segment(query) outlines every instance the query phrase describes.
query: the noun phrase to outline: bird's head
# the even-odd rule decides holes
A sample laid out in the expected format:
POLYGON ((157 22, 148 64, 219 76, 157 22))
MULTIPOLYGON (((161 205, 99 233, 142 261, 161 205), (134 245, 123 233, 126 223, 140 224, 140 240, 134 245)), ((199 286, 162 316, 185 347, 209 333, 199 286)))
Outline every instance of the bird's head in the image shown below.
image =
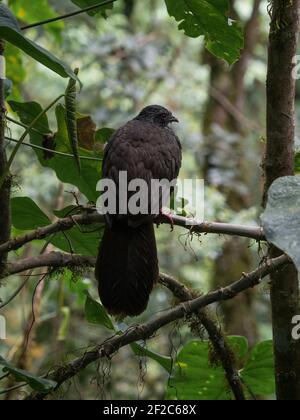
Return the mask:
POLYGON ((135 119, 137 120, 149 122, 157 125, 161 127, 166 127, 171 123, 175 122, 179 122, 177 118, 167 109, 161 106, 157 105, 151 105, 146 107, 145 107, 135 119))

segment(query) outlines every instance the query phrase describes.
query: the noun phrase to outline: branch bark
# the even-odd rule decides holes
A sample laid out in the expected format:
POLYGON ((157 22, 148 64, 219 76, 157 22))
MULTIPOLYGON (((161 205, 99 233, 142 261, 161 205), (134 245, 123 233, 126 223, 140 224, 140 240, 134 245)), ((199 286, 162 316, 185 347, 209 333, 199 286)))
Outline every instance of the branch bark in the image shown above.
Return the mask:
MULTIPOLYGON (((163 314, 146 323, 134 327, 130 327, 121 335, 117 335, 107 340, 82 356, 63 366, 53 370, 47 377, 58 383, 56 390, 64 383, 75 376, 89 365, 94 362, 102 358, 109 358, 121 348, 136 341, 149 339, 162 327, 175 321, 189 316, 203 308, 214 303, 224 301, 233 298, 242 292, 259 284, 269 273, 273 272, 290 263, 289 259, 285 254, 275 259, 270 260, 261 265, 258 269, 249 274, 244 274, 240 280, 225 288, 217 290, 206 295, 180 304, 163 314)), ((31 400, 44 400, 48 395, 34 392, 26 399, 31 400)))
MULTIPOLYGON (((246 400, 244 393, 244 389, 236 364, 235 356, 222 332, 221 326, 219 326, 210 314, 207 309, 199 309, 196 314, 199 320, 206 330, 215 352, 221 363, 225 373, 227 381, 237 401, 238 400, 246 400)), ((172 292, 180 301, 185 302, 195 298, 195 293, 191 290, 187 288, 169 275, 161 274, 160 277, 160 282, 172 292)))
MULTIPOLYGON (((30 232, 23 236, 17 237, 10 240, 0 246, 0 255, 9 252, 17 250, 28 243, 37 240, 41 240, 53 234, 69 230, 73 227, 79 225, 87 225, 104 223, 104 217, 96 212, 87 212, 82 214, 72 216, 62 219, 48 226, 40 228, 30 232)), ((207 222, 190 225, 190 220, 180 216, 172 216, 173 225, 188 229, 191 234, 206 234, 208 233, 222 235, 238 236, 250 238, 259 241, 265 241, 264 233, 262 228, 256 227, 221 223, 207 222)), ((156 221, 159 224, 171 224, 169 219, 159 216, 156 221)))
MULTIPOLYGON (((273 181, 279 177, 290 175, 294 175, 294 157, 295 117, 295 80, 293 76, 293 59, 296 54, 298 41, 300 0, 295 0, 288 2, 281 0, 273 0, 271 4, 271 20, 269 40, 267 87, 267 141, 265 161, 265 180, 264 203, 266 202, 267 193, 273 181)), ((276 273, 272 274, 271 300, 276 369, 276 376, 277 398, 281 400, 300 400, 300 343, 292 340, 292 318, 299 313, 299 298, 298 275, 296 268, 291 265, 285 272, 280 274, 276 273)), ((280 251, 271 246, 270 254, 272 258, 276 257, 280 251)))
POLYGON ((16 262, 6 264, 4 271, 2 274, 2 278, 29 270, 37 268, 46 267, 58 268, 63 267, 95 267, 96 258, 92 257, 83 256, 74 254, 66 254, 58 252, 52 252, 47 254, 34 257, 26 258, 16 262))
MULTIPOLYGON (((11 225, 10 196, 11 184, 11 180, 10 175, 8 175, 0 189, 0 245, 8 241, 10 237, 11 225)), ((0 180, 5 172, 7 161, 5 149, 5 129, 6 119, 5 96, 5 78, 4 80, 5 75, 1 75, 4 77, 0 79, 0 180)), ((3 267, 6 261, 7 257, 7 253, 0 253, 0 275, 3 270, 3 267)), ((4 55, 5 45, 3 40, 0 40, 0 54, 1 60, 4 55)))

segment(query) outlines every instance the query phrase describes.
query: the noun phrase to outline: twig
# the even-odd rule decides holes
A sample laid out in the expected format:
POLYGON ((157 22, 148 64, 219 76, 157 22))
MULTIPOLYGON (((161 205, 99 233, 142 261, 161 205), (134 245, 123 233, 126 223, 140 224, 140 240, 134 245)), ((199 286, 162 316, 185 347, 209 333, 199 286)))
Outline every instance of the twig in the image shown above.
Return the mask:
MULTIPOLYGON (((51 153, 52 154, 68 157, 74 159, 74 156, 71 154, 63 152, 55 151, 57 150, 49 149, 44 147, 29 143, 23 141, 22 146, 26 146, 35 149, 51 153)), ((81 160, 97 161, 102 162, 103 160, 104 159, 94 157, 80 156, 79 156, 81 160)), ((18 143, 18 140, 15 139, 10 137, 5 137, 5 139, 11 142, 18 143)))
POLYGON ((118 0, 107 0, 103 2, 96 5, 90 6, 73 12, 52 18, 42 21, 31 24, 21 27, 22 30, 26 30, 32 28, 33 28, 51 23, 73 17, 77 15, 92 11, 103 6, 113 3, 118 0))
MULTIPOLYGON (((118 335, 107 340, 82 356, 63 366, 53 370, 47 377, 58 383, 57 389, 65 382, 79 373, 92 363, 102 358, 109 358, 122 347, 140 340, 146 340, 154 334, 161 328, 175 321, 189 316, 203 308, 214 303, 234 298, 238 294, 259 284, 263 278, 267 276, 270 272, 274 272, 285 265, 290 263, 289 259, 285 254, 275 259, 268 261, 256 270, 247 275, 243 275, 241 279, 229 286, 223 289, 217 290, 208 294, 184 303, 178 305, 172 309, 144 324, 139 325, 135 327, 129 327, 122 335, 118 335)), ((26 399, 31 400, 43 400, 48 395, 34 392, 26 399)))

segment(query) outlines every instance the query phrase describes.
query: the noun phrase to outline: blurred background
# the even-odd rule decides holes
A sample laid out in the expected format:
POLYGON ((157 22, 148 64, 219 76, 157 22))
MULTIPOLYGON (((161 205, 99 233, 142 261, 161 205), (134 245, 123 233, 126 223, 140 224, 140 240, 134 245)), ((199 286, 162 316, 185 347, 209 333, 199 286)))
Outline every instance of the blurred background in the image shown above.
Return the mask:
MULTIPOLYGON (((170 18, 162 0, 119 0, 107 19, 91 17, 85 14, 71 19, 28 31, 27 35, 60 57, 73 68, 79 67, 83 88, 78 98, 79 112, 92 116, 98 127, 116 128, 136 115, 145 105, 160 104, 171 109, 181 122, 176 129, 183 146, 182 178, 205 178, 205 220, 250 224, 259 224, 262 177, 261 165, 265 138, 265 88, 268 24, 267 1, 255 0, 231 1, 231 17, 240 21, 245 30, 245 49, 240 60, 231 67, 205 51, 201 39, 192 39, 179 32, 175 20, 170 18)), ((84 317, 84 289, 88 288, 92 296, 97 297, 93 275, 65 272, 55 274, 38 283, 43 270, 36 270, 31 280, 16 299, 3 312, 8 322, 8 339, 0 342, 1 354, 22 368, 33 372, 46 373, 50 367, 72 359, 94 344, 102 342, 109 334, 101 328, 88 324, 84 317), (32 327, 32 306, 34 306, 35 321, 32 327)), ((156 230, 161 270, 201 292, 222 287, 238 279, 241 273, 251 271, 264 256, 264 250, 252 241, 211 236, 192 237, 178 227, 170 234, 170 228, 161 226, 156 230)), ((129 348, 124 348, 109 362, 92 365, 59 391, 58 398, 83 399, 112 398, 117 399, 158 399, 164 396, 168 375, 156 362, 133 356, 129 348)), ((30 196, 47 214, 54 209, 61 209, 74 202, 71 186, 61 184, 52 170, 41 167, 31 149, 23 147, 14 164, 14 196, 30 196)), ((268 289, 260 288, 214 308, 227 333, 246 336, 252 347, 259 339, 271 338, 268 289)), ((7 45, 8 77, 14 82, 10 99, 21 101, 37 101, 44 107, 65 90, 67 82, 7 45)), ((25 24, 74 10, 75 6, 65 0, 42 0, 31 2, 24 0, 10 0, 9 4, 21 23, 25 24)), ((155 338, 147 342, 147 347, 167 356, 175 354, 177 349, 192 336, 187 327, 179 323, 159 331, 155 338)), ((147 310, 140 318, 127 321, 132 324, 150 319, 154 315, 174 304, 171 294, 157 286, 147 310)), ((1 300, 5 301, 22 281, 22 277, 12 277, 0 289, 1 300)), ((28 245, 23 252, 23 257, 39 252, 41 243, 28 245)), ((20 132, 10 123, 9 128, 14 137, 20 132)), ((5 394, 6 399, 16 398, 16 392, 5 394)))

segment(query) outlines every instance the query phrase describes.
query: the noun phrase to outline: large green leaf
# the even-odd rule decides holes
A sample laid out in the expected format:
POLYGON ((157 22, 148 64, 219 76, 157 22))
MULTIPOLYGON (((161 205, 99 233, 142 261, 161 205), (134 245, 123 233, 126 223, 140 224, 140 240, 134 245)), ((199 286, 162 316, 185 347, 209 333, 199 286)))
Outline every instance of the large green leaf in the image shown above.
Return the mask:
POLYGON ((100 230, 92 231, 96 227, 93 225, 88 226, 89 231, 78 229, 80 228, 76 226, 68 231, 63 235, 61 232, 52 238, 51 243, 60 249, 64 251, 69 253, 74 252, 78 254, 89 256, 97 256, 98 250, 102 235, 100 230))
POLYGON ((153 351, 149 350, 143 342, 139 342, 139 343, 135 342, 130 345, 131 348, 135 355, 141 357, 147 357, 155 361, 161 365, 168 373, 171 373, 172 367, 172 360, 170 357, 164 356, 160 354, 153 351))
MULTIPOLYGON (((31 1, 29 8, 28 6, 28 0, 9 0, 8 4, 14 14, 19 21, 26 23, 31 24, 35 22, 39 22, 47 19, 56 17, 58 15, 55 11, 50 5, 48 0, 31 1)), ((56 22, 50 23, 44 26, 45 30, 52 33, 58 41, 61 39, 61 32, 64 27, 64 22, 61 20, 56 22)))
POLYGON ((76 78, 76 76, 70 67, 60 60, 51 53, 34 42, 24 36, 15 17, 7 7, 0 2, 0 38, 4 39, 19 48, 34 59, 53 71, 63 77, 67 77, 76 78))
MULTIPOLYGON (((209 363, 211 346, 208 341, 192 341, 183 347, 179 353, 176 360, 174 373, 169 382, 167 394, 168 398, 183 400, 225 400, 234 398, 228 386, 223 369, 220 367, 214 367, 209 363)), ((272 346, 272 342, 269 341, 260 343, 255 347, 247 358, 247 343, 244 337, 228 337, 228 341, 236 356, 239 365, 245 366, 240 372, 241 377, 253 394, 257 395, 268 396, 274 393, 274 362, 272 346)))
POLYGON ((12 214, 12 219, 14 227, 20 230, 31 230, 51 224, 51 221, 37 205, 37 204, 28 197, 18 197, 11 200, 12 214))
MULTIPOLYGON (((168 398, 172 399, 187 400, 225 400, 233 398, 226 383, 224 372, 221 367, 212 367, 209 361, 210 343, 207 341, 200 341, 196 340, 186 344, 178 354, 175 365, 175 371, 169 382, 168 391, 168 398)), ((240 339, 235 337, 234 342, 240 339)))
POLYGON ((267 207, 261 217, 262 224, 267 240, 278 248, 287 253, 293 260, 299 272, 300 270, 300 185, 300 176, 288 176, 276 180, 272 185, 268 193, 267 207))
POLYGON ((7 78, 11 80, 13 84, 12 89, 13 98, 20 98, 20 89, 21 85, 25 78, 26 74, 25 69, 23 65, 22 54, 18 48, 11 44, 7 43, 5 48, 6 68, 6 74, 7 78))
MULTIPOLYGON (((71 1, 82 9, 91 6, 96 5, 101 3, 101 0, 71 0, 71 1)), ((88 13, 89 15, 94 16, 100 13, 104 17, 106 17, 106 11, 112 9, 113 7, 113 3, 111 3, 102 6, 94 10, 92 10, 89 12, 88 13)))
MULTIPOLYGON (((99 244, 101 240, 102 234, 101 225, 90 225, 84 230, 76 226, 64 233, 58 233, 52 237, 50 242, 56 247, 66 252, 74 252, 78 254, 90 256, 97 256, 99 244)), ((11 199, 12 207, 12 223, 15 228, 21 231, 33 230, 51 224, 50 220, 34 202, 29 197, 19 197, 11 199)), ((61 210, 60 214, 64 217, 68 217, 69 213, 66 208, 66 211, 61 210)))
POLYGON ((251 390, 253 394, 258 395, 267 396, 271 395, 275 393, 275 378, 274 361, 273 342, 270 340, 259 343, 250 354, 249 358, 244 368, 241 372, 241 376, 251 390))
POLYGON ((241 30, 238 25, 227 17, 227 13, 229 9, 228 0, 165 0, 169 14, 175 18, 179 23, 179 29, 184 30, 185 34, 191 37, 205 36, 205 47, 213 54, 219 58, 226 60, 229 64, 233 64, 240 57, 240 52, 244 45, 243 35, 241 30))
POLYGON ((0 366, 3 366, 5 372, 9 372, 15 379, 16 381, 20 382, 24 382, 28 384, 33 390, 44 393, 54 390, 57 385, 57 383, 53 381, 41 378, 23 370, 16 368, 0 356, 0 366))
POLYGON ((101 325, 110 330, 115 330, 113 323, 110 318, 105 309, 100 303, 96 301, 90 296, 88 292, 86 292, 87 296, 85 306, 85 316, 88 322, 92 324, 96 324, 101 325))
MULTIPOLYGON (((96 186, 101 177, 101 171, 102 167, 101 162, 89 160, 81 160, 81 175, 78 174, 78 169, 74 160, 67 157, 55 155, 50 159, 45 158, 43 151, 34 150, 40 162, 43 166, 52 168, 56 173, 57 176, 62 182, 74 185, 86 196, 89 201, 96 202, 99 194, 96 190, 96 186)), ((54 141, 56 145, 56 150, 62 152, 72 153, 68 137, 65 116, 65 110, 62 105, 58 105, 56 109, 56 114, 58 129, 54 141)), ((10 101, 9 103, 13 111, 17 113, 21 121, 26 124, 30 124, 37 115, 42 111, 42 107, 37 103, 33 102, 25 103, 10 101)), ((51 133, 47 116, 43 116, 35 126, 41 133, 51 133)), ((32 130, 30 137, 31 143, 35 144, 39 146, 43 146, 44 139, 42 135, 32 130)), ((96 154, 95 152, 85 149, 79 148, 80 155, 92 158, 101 157, 100 153, 96 154)))

